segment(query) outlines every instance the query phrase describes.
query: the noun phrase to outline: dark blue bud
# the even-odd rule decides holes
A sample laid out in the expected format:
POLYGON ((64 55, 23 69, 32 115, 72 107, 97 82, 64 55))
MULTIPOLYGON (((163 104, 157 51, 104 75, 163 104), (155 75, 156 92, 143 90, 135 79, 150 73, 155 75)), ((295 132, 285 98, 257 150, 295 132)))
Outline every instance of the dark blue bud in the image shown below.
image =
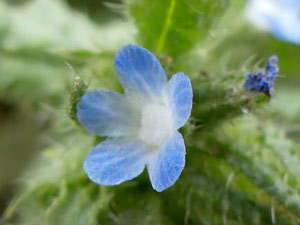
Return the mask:
POLYGON ((245 91, 252 92, 262 93, 267 95, 267 96, 271 97, 271 92, 273 84, 273 82, 279 71, 278 65, 278 58, 275 54, 268 59, 268 61, 263 74, 262 72, 251 74, 246 74, 245 79, 244 85, 243 86, 245 90, 245 91))

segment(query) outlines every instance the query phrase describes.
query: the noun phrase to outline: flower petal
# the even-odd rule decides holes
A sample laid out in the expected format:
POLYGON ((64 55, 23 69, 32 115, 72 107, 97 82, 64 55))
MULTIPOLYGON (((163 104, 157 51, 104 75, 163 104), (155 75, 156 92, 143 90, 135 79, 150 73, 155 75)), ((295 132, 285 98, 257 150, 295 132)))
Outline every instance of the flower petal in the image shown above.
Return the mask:
POLYGON ((81 99, 77 106, 77 117, 80 123, 90 132, 97 135, 104 136, 117 137, 123 135, 129 135, 136 131, 139 124, 139 115, 133 109, 130 105, 127 99, 124 95, 114 92, 105 90, 94 90, 84 95, 81 99))
POLYGON ((100 143, 96 146, 89 154, 85 160, 84 165, 84 169, 88 176, 90 180, 100 185, 116 185, 134 178, 144 171, 146 162, 149 151, 145 145, 141 141, 135 140, 131 140, 127 138, 113 138, 100 143))
POLYGON ((117 73, 120 81, 127 94, 135 94, 137 93, 147 97, 156 96, 160 96, 161 91, 167 80, 166 75, 164 70, 157 59, 147 50, 141 47, 136 46, 132 45, 128 45, 119 50, 119 51, 115 58, 115 70, 117 73))
POLYGON ((168 188, 174 184, 179 177, 184 167, 185 163, 185 147, 183 138, 181 134, 176 130, 174 133, 158 151, 151 161, 151 162, 147 164, 149 174, 152 186, 156 191, 160 192, 168 188))
POLYGON ((172 76, 172 77, 167 84, 165 91, 166 91, 169 106, 171 110, 174 121, 174 127, 177 129, 183 126, 187 121, 191 114, 192 105, 192 101, 193 95, 192 88, 190 80, 184 73, 180 72, 172 76))
POLYGON ((265 72, 266 80, 269 81, 274 81, 275 78, 279 72, 278 61, 278 57, 275 55, 273 55, 269 57, 267 64, 265 68, 265 72))

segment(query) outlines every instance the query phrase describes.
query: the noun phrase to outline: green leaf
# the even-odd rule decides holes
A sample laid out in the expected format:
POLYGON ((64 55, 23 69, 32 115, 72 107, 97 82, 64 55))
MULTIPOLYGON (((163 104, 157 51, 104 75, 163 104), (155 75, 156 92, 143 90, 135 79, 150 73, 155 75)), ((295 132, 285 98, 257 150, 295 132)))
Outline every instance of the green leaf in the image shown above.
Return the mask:
POLYGON ((62 186, 60 195, 53 202, 46 212, 46 225, 64 225, 68 224, 79 225, 85 224, 86 225, 97 225, 98 223, 97 218, 99 213, 103 210, 105 210, 112 196, 112 195, 108 193, 104 187, 100 188, 100 187, 86 180, 86 177, 83 181, 73 180, 62 182, 62 186))
POLYGON ((222 130, 215 134, 218 141, 211 142, 210 148, 216 149, 220 149, 226 160, 237 168, 243 173, 255 184, 265 191, 273 199, 275 208, 277 213, 281 213, 290 217, 297 222, 300 215, 300 200, 299 189, 300 185, 299 174, 300 167, 299 156, 299 152, 296 151, 294 146, 273 126, 266 122, 257 119, 254 117, 249 117, 240 118, 225 125, 222 130), (216 144, 219 140, 223 144, 216 144))
POLYGON ((218 21, 229 4, 229 0, 218 0, 214 1, 200 0, 168 0, 164 1, 156 0, 147 0, 141 1, 135 0, 125 1, 127 5, 128 11, 133 18, 138 28, 138 40, 141 45, 147 48, 154 53, 161 54, 175 58, 179 55, 191 49, 202 39, 208 36, 210 28, 218 21))

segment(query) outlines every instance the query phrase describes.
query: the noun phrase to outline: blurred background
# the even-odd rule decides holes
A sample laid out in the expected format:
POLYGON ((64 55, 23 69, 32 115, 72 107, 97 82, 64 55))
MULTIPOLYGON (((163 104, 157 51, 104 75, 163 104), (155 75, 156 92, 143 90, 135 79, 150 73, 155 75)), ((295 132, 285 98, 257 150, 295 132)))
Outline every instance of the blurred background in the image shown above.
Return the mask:
MULTIPOLYGON (((97 58, 97 53, 106 50, 114 51, 126 44, 135 42, 136 29, 123 13, 123 7, 119 1, 82 0, 0 0, 0 7, 0 215, 4 210, 16 191, 20 176, 33 158, 50 143, 57 141, 61 138, 50 128, 61 122, 67 115, 68 94, 75 74, 80 70, 82 74, 96 72, 100 64, 97 58), (63 116, 58 119, 57 110, 63 116)), ((278 2, 278 7, 274 6, 271 0, 261 1, 252 1, 233 1, 216 28, 219 35, 218 48, 214 48, 214 57, 220 58, 227 54, 230 59, 226 62, 229 70, 239 68, 251 57, 252 62, 262 67, 270 55, 276 54, 279 58, 280 75, 276 80, 274 97, 267 108, 261 113, 272 117, 279 127, 286 129, 288 137, 300 148, 300 20, 300 9, 294 13, 289 12, 288 4, 293 1, 285 1, 284 8, 278 2)), ((115 87, 113 81, 109 80, 107 86, 115 87)), ((239 76, 244 77, 242 72, 239 76)))
MULTIPOLYGON (((0 128, 0 212, 2 213, 15 192, 19 176, 35 154, 49 143, 50 136, 51 112, 44 113, 46 109, 41 109, 41 105, 47 108, 48 104, 59 106, 68 98, 67 86, 71 84, 73 77, 65 59, 56 56, 55 52, 79 50, 90 50, 96 52, 105 48, 122 46, 121 42, 115 46, 118 41, 116 36, 110 34, 111 30, 105 27, 111 27, 117 32, 119 28, 124 31, 121 13, 115 12, 109 8, 100 0, 90 0, 86 1, 74 0, 63 1, 57 0, 0 0, 0 7, 0 128)), ((118 0, 110 3, 120 3, 118 0)))

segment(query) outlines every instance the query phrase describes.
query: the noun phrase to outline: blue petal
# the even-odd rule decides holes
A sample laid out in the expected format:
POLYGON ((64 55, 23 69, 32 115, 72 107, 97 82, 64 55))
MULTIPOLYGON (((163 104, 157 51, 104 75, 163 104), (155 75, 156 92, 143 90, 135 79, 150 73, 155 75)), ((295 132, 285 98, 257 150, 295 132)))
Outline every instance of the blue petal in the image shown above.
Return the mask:
POLYGON ((97 135, 104 136, 117 137, 123 135, 131 134, 136 131, 139 124, 139 117, 130 105, 126 97, 125 96, 115 92, 104 90, 94 90, 84 95, 81 99, 77 106, 77 117, 80 123, 90 132, 97 135))
POLYGON ((168 82, 165 90, 166 90, 169 106, 172 112, 172 114, 174 121, 174 127, 177 129, 183 126, 187 121, 191 114, 192 105, 192 101, 193 95, 191 83, 189 78, 181 72, 179 72, 172 76, 172 77, 169 82, 168 82))
POLYGON ((85 160, 84 165, 84 169, 88 176, 90 180, 100 185, 116 185, 134 178, 143 172, 146 162, 149 151, 145 145, 140 141, 135 140, 131 140, 124 138, 113 138, 100 143, 91 151, 85 160))
POLYGON ((247 91, 260 91, 260 90, 264 85, 263 75, 260 71, 260 73, 254 74, 246 74, 245 79, 244 85, 244 89, 247 91))
POLYGON ((265 72, 266 80, 269 81, 273 81, 279 72, 279 69, 277 63, 278 65, 278 57, 275 55, 271 55, 273 56, 269 57, 268 62, 265 68, 265 72))
POLYGON ((119 50, 119 51, 115 58, 115 70, 117 73, 120 81, 127 94, 141 94, 146 97, 153 96, 159 96, 167 80, 166 75, 164 70, 157 59, 147 50, 141 47, 136 46, 132 45, 128 45, 119 50))
POLYGON ((168 188, 174 184, 179 177, 184 167, 185 163, 185 148, 184 141, 182 136, 179 132, 175 131, 174 133, 158 151, 150 163, 147 164, 149 174, 152 186, 156 191, 160 192, 168 188))

